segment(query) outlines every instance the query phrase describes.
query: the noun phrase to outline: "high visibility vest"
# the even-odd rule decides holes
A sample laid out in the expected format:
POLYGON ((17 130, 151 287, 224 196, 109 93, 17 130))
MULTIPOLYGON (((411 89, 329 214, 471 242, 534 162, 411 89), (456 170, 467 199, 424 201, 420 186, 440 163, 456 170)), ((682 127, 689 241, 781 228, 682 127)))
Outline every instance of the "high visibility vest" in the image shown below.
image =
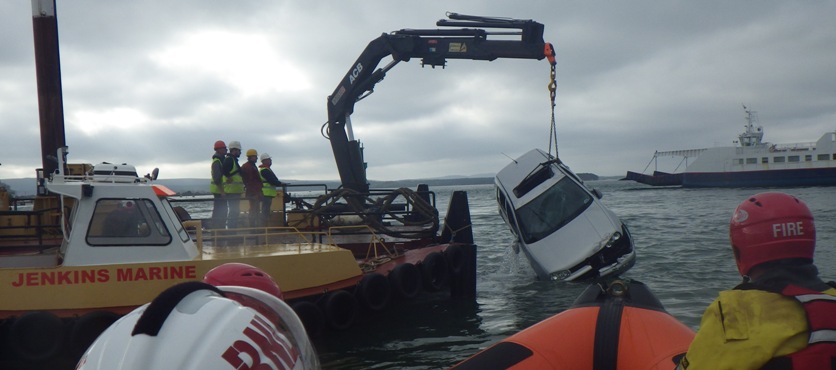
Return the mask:
POLYGON ((245 188, 244 185, 243 178, 240 172, 240 167, 237 162, 238 161, 233 161, 233 167, 231 171, 231 176, 228 177, 224 176, 224 192, 231 194, 239 194, 244 193, 245 188), (228 181, 229 178, 232 181, 228 181))
POLYGON ((779 293, 795 299, 804 307, 810 332, 807 347, 801 350, 785 356, 772 359, 766 366, 770 369, 828 369, 836 364, 836 313, 836 296, 813 290, 793 285, 789 285, 779 293))
MULTIPOLYGON (((210 179, 210 183, 209 187, 210 193, 215 194, 220 194, 221 190, 219 186, 214 182, 214 179, 210 179)), ((212 167, 214 167, 216 161, 217 162, 218 162, 220 166, 222 172, 222 165, 223 165, 220 159, 216 157, 212 157, 212 167)))
POLYGON ((266 170, 270 172, 270 168, 264 167, 259 169, 259 176, 262 182, 262 194, 266 197, 276 197, 278 193, 275 186, 267 181, 266 180, 262 172, 266 170))

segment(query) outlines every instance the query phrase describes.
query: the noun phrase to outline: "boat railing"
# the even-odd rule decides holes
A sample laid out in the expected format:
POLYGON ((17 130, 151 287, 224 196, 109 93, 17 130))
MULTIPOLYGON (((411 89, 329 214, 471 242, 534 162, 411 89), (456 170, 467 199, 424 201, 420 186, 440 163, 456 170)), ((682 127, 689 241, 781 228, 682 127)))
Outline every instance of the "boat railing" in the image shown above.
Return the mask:
POLYGON ((770 151, 773 152, 800 151, 810 151, 815 150, 816 146, 816 142, 807 142, 803 143, 779 144, 770 145, 770 151))
MULTIPOLYGON (((323 184, 321 189, 313 191, 307 190, 296 191, 287 197, 277 197, 268 223, 269 227, 291 227, 311 236, 310 241, 323 243, 327 234, 354 235, 369 235, 374 231, 386 230, 390 233, 408 233, 410 237, 418 236, 423 237, 435 234, 438 222, 435 193, 430 191, 412 191, 408 189, 374 189, 367 193, 357 193, 330 191, 323 184)), ((180 205, 189 212, 191 218, 209 223, 211 215, 213 198, 209 196, 201 197, 172 197, 168 198, 172 204, 180 205)), ((236 220, 238 225, 248 225, 250 220, 248 213, 249 203, 247 198, 241 198, 241 212, 236 220)), ((309 189, 312 185, 299 185, 309 189)))
POLYGON ((46 249, 60 245, 61 235, 61 223, 51 222, 48 220, 57 220, 54 216, 60 212, 60 208, 48 208, 28 211, 0 211, 0 218, 3 222, 0 225, 0 246, 5 247, 30 247, 38 249, 46 249), (47 243, 48 240, 53 242, 47 243))

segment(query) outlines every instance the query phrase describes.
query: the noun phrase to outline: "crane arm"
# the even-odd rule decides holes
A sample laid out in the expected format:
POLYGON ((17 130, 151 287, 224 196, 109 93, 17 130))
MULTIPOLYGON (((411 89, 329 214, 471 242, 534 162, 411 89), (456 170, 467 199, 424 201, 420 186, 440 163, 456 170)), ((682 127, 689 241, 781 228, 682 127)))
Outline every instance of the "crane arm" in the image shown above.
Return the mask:
POLYGON ((361 143, 353 137, 350 120, 356 102, 373 92, 374 86, 382 80, 388 71, 400 62, 407 62, 413 58, 420 58, 422 66, 445 67, 447 59, 494 60, 498 58, 540 59, 547 58, 554 65, 554 55, 552 46, 543 40, 544 25, 530 20, 473 16, 449 13, 449 20, 442 19, 435 24, 442 27, 465 27, 452 29, 405 29, 383 34, 370 42, 345 75, 328 99, 328 137, 331 143, 343 187, 366 193, 369 187, 365 172, 361 143), (390 55, 393 60, 381 68, 377 68, 381 61, 390 55), (494 36, 505 37, 498 40, 488 38, 494 36), (489 32, 483 28, 502 30, 489 32))

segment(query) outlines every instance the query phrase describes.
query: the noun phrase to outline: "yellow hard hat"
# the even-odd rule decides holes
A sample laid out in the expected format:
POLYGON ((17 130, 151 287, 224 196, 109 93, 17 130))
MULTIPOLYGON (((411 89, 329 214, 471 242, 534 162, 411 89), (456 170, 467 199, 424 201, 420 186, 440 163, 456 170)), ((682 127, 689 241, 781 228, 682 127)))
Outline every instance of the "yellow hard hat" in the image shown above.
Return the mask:
POLYGON ((252 156, 256 156, 258 155, 256 150, 254 149, 248 149, 246 153, 247 158, 248 157, 252 156))

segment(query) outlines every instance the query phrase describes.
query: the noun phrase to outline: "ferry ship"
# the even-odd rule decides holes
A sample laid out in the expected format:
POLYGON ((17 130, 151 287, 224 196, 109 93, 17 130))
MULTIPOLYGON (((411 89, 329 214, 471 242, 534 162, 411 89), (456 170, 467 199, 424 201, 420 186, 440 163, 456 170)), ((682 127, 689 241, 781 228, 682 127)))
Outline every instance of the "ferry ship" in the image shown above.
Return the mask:
POLYGON ((836 131, 825 132, 816 142, 805 143, 775 144, 763 141, 764 129, 758 123, 757 112, 743 106, 746 116, 745 131, 739 135, 735 146, 655 152, 648 167, 660 157, 681 157, 686 166, 684 172, 670 173, 658 171, 648 174, 628 171, 624 179, 655 186, 710 187, 777 187, 800 186, 836 186, 836 131))

